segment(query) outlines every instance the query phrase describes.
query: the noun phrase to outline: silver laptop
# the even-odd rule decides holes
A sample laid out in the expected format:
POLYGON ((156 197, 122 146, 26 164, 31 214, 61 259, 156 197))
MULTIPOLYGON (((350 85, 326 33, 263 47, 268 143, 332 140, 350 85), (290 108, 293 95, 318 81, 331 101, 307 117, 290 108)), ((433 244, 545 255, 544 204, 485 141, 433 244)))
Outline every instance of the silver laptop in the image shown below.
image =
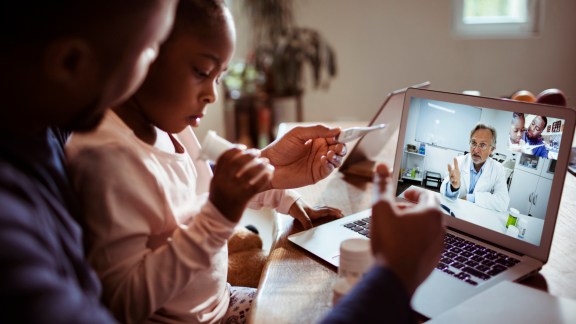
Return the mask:
MULTIPOLYGON (((342 173, 366 177, 373 177, 373 166, 378 162, 384 162, 392 165, 394 161, 394 154, 396 147, 405 93, 408 88, 402 88, 387 94, 383 103, 368 125, 369 126, 381 124, 386 124, 386 128, 377 132, 367 134, 357 142, 352 148, 339 169, 342 173)), ((426 81, 412 86, 409 88, 416 88, 425 89, 430 86, 430 82, 426 81)))
MULTIPOLYGON (((576 113, 574 109, 419 89, 410 89, 406 92, 399 132, 399 137, 394 165, 394 180, 397 184, 397 194, 400 198, 406 188, 413 187, 434 192, 441 201, 448 227, 446 246, 451 245, 444 253, 437 268, 415 293, 412 301, 414 309, 423 315, 431 318, 447 310, 502 281, 517 281, 538 271, 547 261, 561 198, 575 126, 576 113), (506 172, 509 201, 505 211, 491 210, 461 199, 451 200, 443 197, 436 186, 429 186, 428 175, 445 177, 447 164, 456 156, 465 154, 469 147, 470 130, 478 121, 493 126, 497 131, 497 143, 495 153, 506 157, 501 165, 507 168, 506 172), (547 116, 547 124, 541 137, 547 154, 539 152, 537 157, 528 145, 519 149, 509 144, 513 112, 523 112, 527 129, 535 116, 547 116), (521 222, 508 224, 508 208, 514 208, 519 211, 521 222)), ((342 240, 353 237, 369 237, 369 231, 363 229, 365 223, 369 222, 370 210, 366 210, 291 236, 289 240, 338 267, 339 244, 342 240)))

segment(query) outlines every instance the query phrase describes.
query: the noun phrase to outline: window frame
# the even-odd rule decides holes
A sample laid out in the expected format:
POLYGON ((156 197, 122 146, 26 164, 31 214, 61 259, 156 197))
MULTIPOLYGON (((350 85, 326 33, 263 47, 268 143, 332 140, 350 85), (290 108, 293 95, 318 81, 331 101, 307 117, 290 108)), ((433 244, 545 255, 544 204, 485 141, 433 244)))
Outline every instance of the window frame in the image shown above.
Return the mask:
POLYGON ((479 18, 479 22, 470 24, 464 23, 464 0, 453 0, 453 32, 457 38, 528 38, 537 36, 540 32, 540 27, 543 14, 544 0, 526 0, 527 4, 527 22, 482 22, 479 18))

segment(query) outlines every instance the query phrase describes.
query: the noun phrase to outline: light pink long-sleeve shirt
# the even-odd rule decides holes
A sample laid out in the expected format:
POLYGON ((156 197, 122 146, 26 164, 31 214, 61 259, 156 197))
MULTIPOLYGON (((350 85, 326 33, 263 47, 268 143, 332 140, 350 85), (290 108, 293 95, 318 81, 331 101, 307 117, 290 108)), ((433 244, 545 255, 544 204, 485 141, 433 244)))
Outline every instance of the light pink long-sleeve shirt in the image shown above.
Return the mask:
MULTIPOLYGON (((104 290, 103 300, 119 320, 126 323, 157 322, 180 323, 206 323, 219 321, 227 310, 230 294, 226 283, 227 271, 227 240, 236 224, 227 220, 208 199, 208 190, 212 174, 207 162, 197 159, 200 146, 190 127, 175 137, 185 149, 184 153, 169 153, 139 140, 128 126, 113 112, 109 112, 97 130, 89 134, 74 134, 67 147, 71 176, 80 199, 89 260, 101 279, 104 290)), ((276 207, 279 212, 286 213, 298 196, 291 191, 270 190, 255 197, 249 204, 250 208, 276 207)))

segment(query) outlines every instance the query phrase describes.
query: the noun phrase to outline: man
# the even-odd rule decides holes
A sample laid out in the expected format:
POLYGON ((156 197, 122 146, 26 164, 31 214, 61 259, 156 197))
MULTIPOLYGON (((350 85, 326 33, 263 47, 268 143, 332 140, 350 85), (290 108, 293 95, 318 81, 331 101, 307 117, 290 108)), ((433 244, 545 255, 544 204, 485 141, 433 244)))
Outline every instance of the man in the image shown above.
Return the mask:
POLYGON ((176 0, 77 1, 59 0, 55 1, 12 1, 3 3, 0 12, 0 31, 2 42, 0 46, 0 91, 2 100, 0 124, 0 261, 0 323, 110 323, 116 321, 100 303, 100 283, 83 258, 81 230, 74 220, 75 200, 66 174, 63 146, 70 132, 88 130, 98 125, 106 107, 124 98, 138 86, 155 56, 157 46, 164 39, 171 28, 176 0))
POLYGON ((525 142, 523 152, 537 156, 541 157, 548 158, 548 150, 545 145, 543 138, 541 135, 545 129, 547 124, 547 118, 544 116, 535 116, 531 122, 528 128, 524 133, 521 140, 525 142))
POLYGON ((341 299, 331 312, 323 319, 322 323, 418 323, 410 306, 411 298, 416 289, 428 276, 437 264, 444 245, 445 230, 439 205, 433 194, 425 190, 407 190, 404 197, 417 203, 399 203, 394 200, 391 173, 385 164, 379 164, 376 170, 375 185, 379 194, 379 198, 372 208, 371 233, 371 245, 375 260, 375 265, 350 292, 341 299))
POLYGON ((503 166, 489 157, 496 148, 496 131, 493 127, 480 123, 472 129, 470 136, 470 153, 454 158, 454 166, 448 165, 448 175, 444 180, 440 188, 441 194, 451 199, 461 198, 469 201, 481 207, 495 210, 500 212, 506 211, 510 200, 506 180, 506 174, 503 166))
MULTIPOLYGON (((0 306, 0 322, 47 323, 106 323, 115 321, 100 302, 101 287, 97 278, 86 262, 82 245, 82 233, 74 218, 82 220, 75 207, 77 201, 67 174, 63 147, 72 131, 90 131, 99 124, 107 107, 116 105, 132 94, 141 83, 151 62, 155 59, 160 44, 167 36, 172 26, 177 0, 110 0, 90 1, 57 0, 53 1, 11 1, 3 4, 0 14, 0 91, 2 102, 0 125, 0 245, 0 306)), ((288 162, 285 154, 277 171, 298 167, 303 171, 292 184, 309 184, 325 177, 338 166, 345 151, 344 144, 327 144, 327 137, 334 138, 340 130, 318 126, 297 130, 274 144, 277 151, 290 151, 288 162)))
MULTIPOLYGON (((3 5, 0 15, 0 32, 2 40, 0 47, 0 86, 3 116, 0 120, 0 237, 0 305, 0 322, 47 323, 106 323, 115 321, 100 304, 100 284, 84 259, 81 230, 72 217, 82 218, 75 213, 75 198, 66 173, 63 146, 71 131, 87 131, 98 125, 106 107, 116 104, 131 94, 140 83, 156 54, 157 48, 171 28, 176 0, 77 1, 59 0, 55 1, 13 1, 3 5)), ((406 273, 396 257, 390 266, 411 291, 429 267, 422 267, 419 262, 411 262, 406 273)), ((402 222, 390 227, 402 227, 402 222)))

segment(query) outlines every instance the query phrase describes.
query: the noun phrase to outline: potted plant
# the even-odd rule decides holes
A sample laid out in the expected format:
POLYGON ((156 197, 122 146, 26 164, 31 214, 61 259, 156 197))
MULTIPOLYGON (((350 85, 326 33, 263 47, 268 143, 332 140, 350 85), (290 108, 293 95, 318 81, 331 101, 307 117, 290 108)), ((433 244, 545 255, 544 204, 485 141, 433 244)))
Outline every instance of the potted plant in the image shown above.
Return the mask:
POLYGON ((264 91, 272 97, 300 96, 304 90, 304 72, 306 68, 310 69, 313 88, 326 87, 337 72, 336 56, 334 50, 318 32, 312 29, 299 27, 295 25, 293 17, 293 0, 243 0, 243 8, 249 17, 253 33, 253 58, 256 68, 265 76, 264 91))
POLYGON ((313 88, 325 88, 336 74, 336 56, 334 50, 316 30, 296 26, 293 17, 293 0, 243 0, 241 7, 249 18, 252 34, 252 49, 247 61, 233 63, 223 81, 227 101, 226 112, 226 135, 229 140, 241 142, 249 146, 261 147, 274 138, 274 127, 280 120, 278 112, 283 112, 287 101, 295 101, 296 121, 303 121, 302 96, 306 87, 305 74, 311 77, 310 81, 313 88))

